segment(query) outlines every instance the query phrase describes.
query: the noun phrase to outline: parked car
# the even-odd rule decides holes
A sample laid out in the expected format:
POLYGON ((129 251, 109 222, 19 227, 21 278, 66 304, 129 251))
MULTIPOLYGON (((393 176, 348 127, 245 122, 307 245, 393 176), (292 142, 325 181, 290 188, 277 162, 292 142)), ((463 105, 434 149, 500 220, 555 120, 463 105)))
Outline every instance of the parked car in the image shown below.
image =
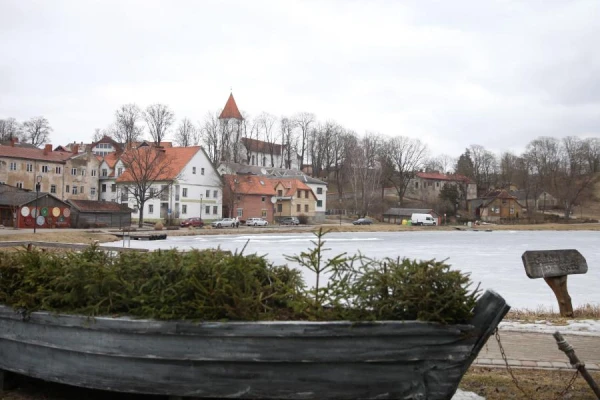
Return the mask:
POLYGON ((182 221, 181 220, 180 226, 183 227, 203 227, 204 223, 202 219, 198 217, 194 217, 196 218, 189 218, 182 221))
POLYGON ((299 219, 296 217, 285 217, 281 219, 280 219, 279 223, 281 224, 279 225, 299 225, 299 219))
POLYGON ((352 222, 355 225, 371 225, 373 221, 367 218, 360 218, 352 222))
POLYGON ((213 221, 211 224, 212 227, 215 228, 231 227, 235 227, 239 225, 239 223, 236 219, 232 218, 222 218, 224 219, 213 221))
POLYGON ((255 217, 253 218, 249 218, 246 222, 246 226, 267 226, 269 222, 262 218, 255 217))
POLYGON ((435 226, 436 224, 436 219, 430 214, 417 213, 413 213, 411 216, 411 224, 414 225, 426 225, 435 226))

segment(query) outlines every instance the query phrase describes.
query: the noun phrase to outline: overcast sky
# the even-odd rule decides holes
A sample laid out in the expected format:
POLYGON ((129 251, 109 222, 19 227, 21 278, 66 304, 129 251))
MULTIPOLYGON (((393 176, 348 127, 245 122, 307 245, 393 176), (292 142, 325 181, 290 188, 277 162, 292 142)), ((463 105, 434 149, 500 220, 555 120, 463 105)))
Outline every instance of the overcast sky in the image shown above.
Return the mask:
POLYGON ((600 0, 479 1, 289 1, 57 1, 0 0, 0 118, 14 117, 21 121, 40 114, 48 118, 54 130, 50 137, 53 144, 90 140, 95 128, 106 128, 119 105, 133 102, 143 107, 158 102, 172 106, 178 120, 184 116, 200 122, 207 112, 222 109, 232 88, 239 108, 253 116, 265 111, 281 116, 303 111, 313 112, 321 120, 331 119, 361 134, 367 131, 420 138, 428 144, 433 155, 444 153, 456 156, 471 144, 480 144, 493 151, 522 150, 529 141, 539 136, 600 136, 600 0))

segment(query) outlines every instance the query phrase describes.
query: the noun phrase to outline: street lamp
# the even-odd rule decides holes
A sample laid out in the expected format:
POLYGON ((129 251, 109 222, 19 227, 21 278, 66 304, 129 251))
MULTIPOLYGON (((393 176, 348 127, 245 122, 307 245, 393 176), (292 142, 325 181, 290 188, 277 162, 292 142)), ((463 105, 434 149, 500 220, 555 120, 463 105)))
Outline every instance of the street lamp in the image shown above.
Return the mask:
POLYGON ((202 221, 202 216, 203 200, 203 194, 200 194, 200 218, 202 221))
POLYGON ((34 229, 33 231, 34 233, 35 235, 36 231, 37 219, 39 215, 38 208, 38 199, 41 186, 42 176, 38 175, 36 179, 36 183, 35 187, 36 191, 35 206, 34 229))

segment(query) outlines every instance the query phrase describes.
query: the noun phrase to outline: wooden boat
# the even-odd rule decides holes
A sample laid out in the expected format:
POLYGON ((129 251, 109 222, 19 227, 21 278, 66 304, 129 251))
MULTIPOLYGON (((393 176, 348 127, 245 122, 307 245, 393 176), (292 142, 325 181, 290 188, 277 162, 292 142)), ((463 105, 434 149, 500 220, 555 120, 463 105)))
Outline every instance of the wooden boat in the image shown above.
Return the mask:
POLYGON ((0 369, 43 379, 77 386, 115 391, 188 397, 275 399, 450 399, 455 392, 462 377, 489 337, 510 308, 501 296, 488 290, 478 301, 473 319, 466 325, 445 325, 417 321, 337 322, 209 322, 162 321, 103 317, 98 318, 37 312, 24 316, 7 307, 0 306, 0 369))

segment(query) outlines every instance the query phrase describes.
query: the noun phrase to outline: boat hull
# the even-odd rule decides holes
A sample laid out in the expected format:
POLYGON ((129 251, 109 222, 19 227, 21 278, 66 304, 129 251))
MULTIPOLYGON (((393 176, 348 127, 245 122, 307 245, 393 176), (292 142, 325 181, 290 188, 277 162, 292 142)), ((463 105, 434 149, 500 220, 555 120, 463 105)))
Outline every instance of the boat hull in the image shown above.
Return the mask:
POLYGON ((0 307, 0 369, 47 380, 96 389, 162 395, 222 398, 305 399, 405 399, 448 399, 454 394, 462 377, 485 342, 509 308, 501 297, 493 292, 486 292, 478 302, 474 319, 468 325, 445 325, 415 321, 343 322, 284 322, 196 323, 177 321, 136 320, 127 318, 92 318, 36 312, 24 319, 8 307, 0 307))

